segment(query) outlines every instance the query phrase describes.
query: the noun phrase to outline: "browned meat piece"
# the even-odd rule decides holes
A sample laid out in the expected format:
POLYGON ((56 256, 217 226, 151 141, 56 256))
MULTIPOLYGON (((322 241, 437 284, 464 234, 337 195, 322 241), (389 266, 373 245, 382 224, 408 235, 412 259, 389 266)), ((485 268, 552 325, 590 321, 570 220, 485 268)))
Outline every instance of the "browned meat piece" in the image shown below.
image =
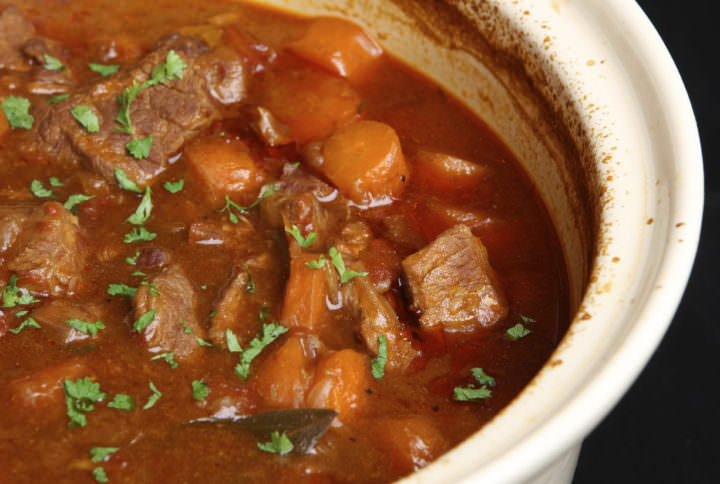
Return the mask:
POLYGON ((143 248, 140 252, 136 261, 136 268, 140 270, 153 269, 161 268, 167 265, 170 261, 170 257, 167 251, 161 248, 143 248))
POLYGON ((22 14, 14 5, 10 5, 0 12, 0 69, 6 69, 23 71, 31 69, 27 61, 22 52, 22 45, 35 35, 35 28, 22 14))
POLYGON ((96 304, 77 303, 67 299, 56 299, 45 304, 32 312, 32 316, 44 329, 52 332, 61 343, 71 343, 90 338, 90 335, 77 330, 66 324, 67 320, 76 319, 91 322, 102 321, 104 316, 104 312, 102 307, 96 304))
POLYGON ((34 210, 34 207, 20 206, 4 206, 0 208, 0 255, 4 255, 7 250, 12 246, 21 232, 25 224, 29 219, 34 210))
POLYGON ((150 351, 155 353, 166 352, 173 352, 178 361, 195 359, 200 353, 196 337, 205 338, 205 332, 197 317, 197 296, 190 282, 179 265, 171 264, 150 280, 148 285, 142 285, 137 291, 134 298, 134 316, 136 320, 152 310, 156 311, 153 321, 141 332, 141 336, 146 342, 150 351))
POLYGON ((428 246, 403 260, 402 264, 413 299, 414 306, 422 312, 420 323, 425 327, 443 325, 446 330, 472 330, 493 325, 507 315, 508 306, 494 271, 490 265, 485 247, 472 233, 466 225, 457 225, 441 234, 428 246))
POLYGON ((26 88, 31 92, 38 95, 50 95, 67 92, 73 87, 73 79, 69 68, 64 61, 67 56, 64 48, 55 40, 38 37, 27 40, 23 47, 23 53, 39 67, 33 70, 30 81, 26 88), (48 70, 43 67, 46 63, 46 56, 54 57, 64 63, 65 67, 58 70, 48 70))
POLYGON ((57 365, 35 370, 24 376, 20 376, 9 383, 6 390, 9 394, 11 399, 26 408, 49 409, 57 408, 52 411, 60 414, 63 410, 62 402, 64 397, 62 385, 66 378, 74 380, 81 377, 88 376, 86 366, 82 361, 73 359, 57 365))
POLYGON ((172 34, 158 42, 155 50, 147 56, 134 68, 100 80, 89 88, 56 105, 44 105, 35 109, 36 122, 34 128, 43 148, 52 156, 66 162, 74 163, 79 155, 83 163, 109 180, 114 180, 114 169, 121 168, 140 186, 147 185, 166 168, 185 141, 221 117, 221 105, 241 101, 246 95, 246 78, 242 61, 227 48, 209 52, 204 42, 176 34, 172 34), (121 106, 116 98, 135 82, 139 85, 148 80, 153 69, 164 62, 170 49, 179 55, 187 66, 183 71, 182 78, 170 80, 144 89, 133 99, 129 110, 133 131, 132 135, 119 131, 116 119, 121 106), (74 119, 69 110, 78 105, 89 106, 99 119, 99 132, 91 134, 74 119), (154 137, 149 157, 138 160, 128 153, 126 145, 132 139, 141 139, 150 135, 154 137))
POLYGON ((87 253, 84 233, 79 225, 77 217, 57 202, 46 202, 42 206, 34 208, 28 217, 20 210, 16 216, 0 220, 0 233, 5 244, 13 246, 5 252, 6 268, 17 273, 22 285, 35 294, 59 296, 76 294, 83 289, 82 276, 86 270, 87 253))

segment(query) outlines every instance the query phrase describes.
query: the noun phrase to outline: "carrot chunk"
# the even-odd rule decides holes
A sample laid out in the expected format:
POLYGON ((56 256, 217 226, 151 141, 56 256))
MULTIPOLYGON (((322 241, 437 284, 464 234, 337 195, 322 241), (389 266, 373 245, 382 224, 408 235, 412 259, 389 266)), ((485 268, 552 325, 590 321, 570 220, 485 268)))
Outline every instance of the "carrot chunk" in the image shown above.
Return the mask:
POLYGON ((380 202, 399 195, 405 188, 409 174, 408 167, 402 152, 399 138, 393 128, 386 124, 375 121, 358 121, 336 131, 325 143, 323 150, 324 160, 320 169, 343 193, 355 202, 368 204, 380 202))
POLYGON ((285 72, 270 79, 266 85, 262 95, 262 104, 282 122, 289 127, 292 138, 299 143, 326 138, 334 131, 357 118, 361 99, 358 93, 345 81, 311 69, 301 69, 285 72))
POLYGON ((378 444, 388 455, 392 466, 399 472, 408 473, 419 469, 425 466, 437 457, 446 451, 449 446, 446 440, 439 431, 427 417, 419 416, 409 416, 405 417, 389 417, 378 419, 373 426, 378 444))
POLYGON ((185 151, 185 155, 189 164, 197 173, 208 189, 210 199, 215 204, 221 202, 225 195, 239 196, 245 199, 251 199, 255 197, 261 186, 265 183, 267 175, 261 170, 252 157, 247 146, 240 140, 228 139, 218 136, 211 136, 202 138, 188 146, 185 151))
POLYGON ((319 362, 315 372, 315 378, 306 398, 306 404, 313 408, 329 408, 338 411, 338 417, 335 422, 346 422, 362 414, 367 404, 368 395, 365 390, 371 387, 369 362, 365 356, 353 350, 345 349, 331 354, 319 362))
POLYGON ((414 181, 432 190, 441 192, 450 191, 462 191, 473 188, 485 181, 489 175, 486 167, 448 154, 421 150, 416 153, 412 160, 414 181))
POLYGON ((291 43, 287 48, 298 56, 344 78, 352 79, 362 74, 382 53, 382 47, 359 26, 347 20, 332 17, 318 18, 312 22, 301 38, 291 43))
POLYGON ((292 258, 290 266, 290 275, 288 280, 280 319, 286 327, 301 327, 313 332, 318 332, 322 330, 329 320, 330 314, 327 304, 335 300, 337 294, 330 294, 328 277, 333 275, 327 261, 321 269, 312 269, 306 265, 319 258, 316 254, 300 254, 292 258))

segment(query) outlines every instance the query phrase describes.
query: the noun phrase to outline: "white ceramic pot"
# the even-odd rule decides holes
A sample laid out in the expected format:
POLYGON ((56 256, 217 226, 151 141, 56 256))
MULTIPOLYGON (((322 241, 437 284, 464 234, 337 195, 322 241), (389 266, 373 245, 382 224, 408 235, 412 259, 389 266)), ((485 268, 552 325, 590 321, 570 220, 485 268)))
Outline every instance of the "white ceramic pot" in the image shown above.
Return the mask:
POLYGON ((564 248, 569 273, 571 311, 575 316, 569 331, 549 361, 527 388, 486 427, 426 468, 402 481, 409 484, 450 482, 515 483, 568 483, 572 477, 581 441, 610 410, 641 371, 668 327, 688 280, 699 237, 703 195, 702 160, 697 130, 685 88, 663 43, 639 7, 632 0, 264 0, 271 4, 312 14, 328 13, 348 16, 365 25, 391 51, 441 83, 489 123, 516 153, 547 203, 564 248))

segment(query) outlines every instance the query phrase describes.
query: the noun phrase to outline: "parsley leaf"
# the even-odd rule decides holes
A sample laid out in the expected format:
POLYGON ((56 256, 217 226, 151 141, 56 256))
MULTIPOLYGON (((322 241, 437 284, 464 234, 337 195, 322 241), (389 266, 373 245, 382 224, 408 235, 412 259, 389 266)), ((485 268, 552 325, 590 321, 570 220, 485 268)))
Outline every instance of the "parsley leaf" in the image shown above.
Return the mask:
POLYGON ((164 67, 166 78, 170 80, 175 79, 182 79, 184 70, 187 66, 183 60, 174 50, 170 50, 166 57, 166 61, 164 67))
POLYGON ((53 187, 60 187, 64 186, 64 182, 63 184, 57 177, 50 177, 49 180, 49 184, 53 187))
POLYGON ((69 210, 73 211, 76 207, 79 204, 92 199, 96 197, 94 195, 88 196, 90 195, 85 195, 81 193, 73 194, 69 196, 67 200, 64 204, 64 207, 69 210))
POLYGON ((149 186, 145 189, 143 197, 135 212, 126 219, 126 222, 139 226, 144 224, 149 218, 151 214, 153 208, 153 204, 151 198, 151 190, 149 186))
POLYGON ((203 339, 198 336, 196 336, 196 341, 198 344, 199 345, 205 347, 213 347, 215 346, 211 343, 203 339))
POLYGON ((34 117, 29 112, 31 104, 28 98, 12 96, 7 96, 0 106, 4 112, 9 124, 13 128, 23 128, 28 130, 32 128, 34 120, 34 117))
POLYGON ((205 400, 209 392, 208 386, 204 383, 202 379, 200 380, 196 380, 192 381, 192 391, 193 399, 200 401, 205 400))
POLYGON ((126 234, 124 238, 124 243, 131 243, 143 241, 150 241, 156 238, 157 234, 148 231, 143 227, 135 227, 131 232, 126 234))
POLYGON ((148 399, 147 403, 144 405, 143 410, 146 410, 154 406, 157 402, 162 396, 162 394, 157 388, 151 380, 148 385, 153 392, 148 399))
POLYGON ((239 220, 237 216, 233 211, 233 209, 240 213, 256 207, 266 198, 274 193, 278 190, 276 186, 272 184, 266 184, 261 189, 258 199, 250 205, 246 207, 241 206, 231 201, 228 195, 225 196, 226 204, 219 212, 221 213, 227 211, 228 213, 229 219, 233 224, 237 224, 239 220))
POLYGON ((173 194, 175 194, 179 192, 183 189, 184 185, 184 180, 180 179, 182 180, 174 181, 176 182, 167 181, 163 186, 167 191, 173 194))
POLYGON ((387 361, 387 338, 383 335, 378 336, 378 349, 377 356, 372 361, 372 365, 371 370, 372 374, 375 379, 380 379, 384 377, 385 370, 385 366, 387 361))
POLYGON ((259 319, 262 323, 263 322, 271 315, 271 311, 267 304, 268 303, 263 303, 259 311, 259 319))
POLYGON ((281 455, 285 455, 292 451, 295 446, 284 431, 281 435, 278 431, 273 431, 271 435, 271 441, 257 444, 258 448, 262 451, 281 455))
POLYGON ((39 180, 33 179, 30 185, 30 191, 38 198, 52 198, 55 196, 52 191, 44 187, 43 183, 39 180))
POLYGON ((453 399, 457 401, 462 401, 477 400, 489 398, 492 396, 492 392, 485 385, 480 388, 458 387, 454 387, 454 392, 453 399))
POLYGON ((2 307, 7 308, 11 308, 20 305, 28 305, 40 302, 40 300, 33 297, 26 288, 17 288, 17 282, 18 278, 16 274, 12 274, 9 279, 6 286, 2 290, 2 307))
POLYGON ((133 331, 140 333, 152 323, 154 319, 157 310, 153 309, 141 315, 134 323, 133 326, 133 331))
POLYGON ((129 286, 123 283, 112 283, 108 285, 107 294, 113 296, 118 295, 133 298, 137 290, 137 289, 129 286))
POLYGON ((134 400, 132 396, 125 394, 120 393, 115 395, 112 401, 108 403, 108 407, 126 411, 130 411, 134 410, 135 406, 134 400))
POLYGON ((82 126, 90 133, 97 133, 99 130, 99 121, 97 116, 88 105, 77 105, 71 109, 71 113, 81 126, 82 126))
POLYGON ((235 372, 241 379, 246 380, 248 378, 252 361, 259 355, 262 350, 282 335, 289 329, 276 322, 263 324, 262 334, 253 338, 246 349, 241 352, 240 361, 235 368, 235 372))
POLYGON ((495 378, 491 376, 484 372, 483 368, 472 368, 471 372, 476 381, 481 385, 487 385, 491 387, 496 387, 496 382, 495 378))
POLYGON ((330 247, 328 254, 330 257, 331 262, 338 272, 341 278, 341 283, 345 283, 348 282, 354 278, 360 276, 367 276, 369 272, 357 272, 346 268, 341 254, 337 250, 335 247, 330 247))
MULTIPOLYGON (((144 286, 148 286, 150 295, 154 295, 153 296, 161 294, 154 283, 151 283, 147 281, 142 281, 140 284, 144 286)), ((136 274, 143 274, 141 273, 133 273, 136 274)))
POLYGON ((96 481, 97 482, 101 483, 105 483, 109 482, 109 481, 105 472, 104 468, 101 466, 97 466, 99 467, 95 467, 92 471, 92 474, 96 481))
POLYGON ((136 251, 135 255, 131 257, 126 257, 125 259, 126 263, 127 263, 134 266, 137 262, 137 258, 139 257, 140 253, 139 251, 136 251))
POLYGON ((512 340, 514 341, 524 337, 530 334, 532 331, 526 328, 520 322, 513 327, 508 329, 505 334, 512 340))
POLYGON ((520 317, 524 323, 528 324, 529 323, 533 323, 537 321, 535 319, 522 315, 520 315, 520 317))
POLYGON ((60 70, 65 69, 65 65, 58 59, 54 57, 44 53, 44 57, 45 63, 43 68, 49 70, 60 70))
POLYGON ((153 140, 153 136, 148 136, 143 139, 132 140, 125 145, 128 151, 134 158, 139 159, 147 158, 150 153, 153 140))
POLYGON ((116 117, 116 121, 123 127, 115 128, 125 133, 132 134, 132 126, 130 116, 130 105, 138 94, 147 87, 146 83, 139 84, 134 80, 132 86, 128 86, 117 99, 120 104, 120 109, 116 117))
POLYGON ((119 168, 115 168, 114 173, 116 179, 121 188, 130 191, 138 193, 142 193, 143 191, 136 183, 129 178, 123 169, 119 168))
POLYGON ((242 352, 242 347, 239 343, 237 337, 232 330, 228 328, 225 333, 226 339, 226 343, 227 347, 230 352, 242 352))
POLYGON ((303 237, 297 225, 293 225, 289 231, 286 227, 286 232, 293 236, 296 241, 300 247, 304 248, 308 248, 317 238, 317 234, 314 232, 310 232, 307 237, 303 237))
POLYGON ((100 390, 100 385, 86 377, 74 381, 66 378, 63 383, 68 417, 70 418, 69 427, 72 428, 76 426, 85 427, 87 423, 85 413, 94 410, 94 403, 103 400, 107 395, 100 390))
POLYGON ((311 269, 321 269, 325 264, 326 260, 324 256, 320 254, 320 256, 317 260, 313 260, 306 262, 305 263, 306 266, 311 269))
POLYGON ((101 462, 105 460, 109 456, 119 450, 119 448, 111 447, 96 447, 91 448, 89 452, 91 456, 91 461, 95 463, 101 462))
POLYGON ((67 325, 83 333, 95 336, 100 330, 105 328, 103 321, 98 321, 94 323, 73 318, 66 321, 67 325))
POLYGON ((15 334, 19 334, 27 328, 32 328, 41 329, 41 326, 34 318, 30 317, 21 322, 21 323, 18 327, 9 329, 9 331, 15 334))
POLYGON ((166 353, 162 353, 155 356, 150 359, 153 360, 163 359, 170 367, 174 369, 178 367, 179 365, 174 359, 174 353, 172 352, 168 352, 166 353))
POLYGON ((120 66, 118 65, 106 65, 94 63, 89 63, 88 66, 91 70, 99 74, 104 77, 111 75, 115 73, 119 70, 120 66))
POLYGON ((62 94, 51 97, 47 99, 46 100, 47 103, 52 104, 57 104, 71 97, 71 94, 67 93, 63 94, 62 94))

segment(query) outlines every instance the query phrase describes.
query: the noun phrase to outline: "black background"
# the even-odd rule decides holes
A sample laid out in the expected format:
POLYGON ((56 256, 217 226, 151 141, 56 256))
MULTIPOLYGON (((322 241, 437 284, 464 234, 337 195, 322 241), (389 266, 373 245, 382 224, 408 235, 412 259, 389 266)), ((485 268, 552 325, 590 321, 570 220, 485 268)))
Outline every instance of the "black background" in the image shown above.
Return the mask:
POLYGON ((585 441, 573 484, 616 483, 720 483, 720 403, 717 397, 720 384, 720 326, 716 306, 720 297, 715 280, 720 270, 720 234, 717 226, 720 221, 720 191, 717 166, 720 144, 720 77, 714 74, 720 61, 719 17, 712 13, 717 2, 706 0, 667 1, 663 0, 637 0, 665 42, 682 75, 692 102, 703 144, 706 190, 703 229, 699 251, 687 291, 667 335, 638 380, 614 410, 585 441))

